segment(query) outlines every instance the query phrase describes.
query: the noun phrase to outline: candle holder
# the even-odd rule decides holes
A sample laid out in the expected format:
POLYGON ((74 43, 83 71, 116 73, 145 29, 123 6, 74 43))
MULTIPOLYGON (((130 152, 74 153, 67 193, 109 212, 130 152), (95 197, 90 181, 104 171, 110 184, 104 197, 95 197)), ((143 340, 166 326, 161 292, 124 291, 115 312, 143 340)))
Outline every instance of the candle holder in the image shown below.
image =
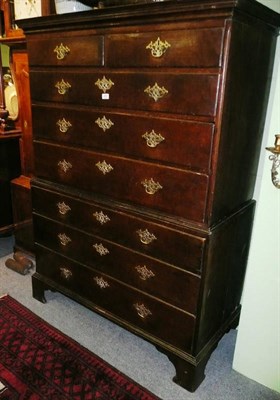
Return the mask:
POLYGON ((270 151, 272 153, 269 157, 269 159, 273 162, 271 172, 271 179, 274 186, 279 189, 280 187, 279 171, 280 167, 280 134, 276 135, 275 136, 275 140, 274 147, 266 147, 266 150, 270 151))

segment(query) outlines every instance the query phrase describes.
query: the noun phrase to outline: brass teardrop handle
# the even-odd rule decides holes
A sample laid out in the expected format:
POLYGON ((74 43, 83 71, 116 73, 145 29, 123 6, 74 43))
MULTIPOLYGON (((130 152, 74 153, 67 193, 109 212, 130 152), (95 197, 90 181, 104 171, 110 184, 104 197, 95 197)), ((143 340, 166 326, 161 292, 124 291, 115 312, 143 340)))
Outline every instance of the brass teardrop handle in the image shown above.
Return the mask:
POLYGON ((102 289, 104 289, 110 286, 108 282, 101 277, 96 276, 95 278, 94 276, 94 280, 98 286, 102 289))
POLYGON ((144 91, 144 92, 148 94, 149 97, 153 98, 155 102, 162 98, 167 94, 168 94, 168 91, 164 86, 160 87, 157 82, 152 86, 149 85, 144 91))
POLYGON ((93 246, 93 247, 100 256, 104 256, 110 253, 108 249, 105 247, 104 247, 102 243, 98 244, 96 242, 93 246))
POLYGON ((159 36, 154 42, 152 40, 145 48, 151 50, 151 54, 154 58, 158 58, 162 57, 168 48, 172 47, 171 46, 166 40, 164 41, 161 40, 159 36))
POLYGON ((62 80, 58 82, 55 84, 55 88, 57 88, 58 92, 60 95, 64 95, 68 92, 71 87, 71 84, 63 79, 62 80))
POLYGON ((69 237, 64 233, 60 233, 57 235, 59 240, 61 244, 61 245, 65 246, 69 244, 72 241, 70 237, 69 237))
POLYGON ((110 221, 110 218, 105 214, 101 211, 99 212, 97 212, 93 213, 93 217, 102 225, 105 224, 110 221))
POLYGON ((70 52, 70 48, 62 43, 61 44, 56 46, 54 50, 54 51, 56 54, 56 58, 59 60, 63 60, 70 52))
POLYGON ((102 129, 104 133, 105 131, 110 129, 115 124, 109 119, 107 119, 105 115, 101 118, 99 117, 95 122, 101 130, 102 129))
POLYGON ((72 168, 72 164, 64 159, 65 160, 60 160, 57 165, 58 165, 59 168, 65 173, 70 169, 72 168))
POLYGON ((114 84, 114 83, 111 79, 107 79, 104 75, 102 79, 98 79, 95 83, 96 86, 104 93, 105 93, 111 89, 114 84))
POLYGON ((56 122, 56 124, 59 128, 60 132, 65 133, 72 127, 72 125, 69 121, 64 118, 60 119, 56 122))
POLYGON ((138 315, 143 319, 147 318, 150 315, 152 315, 152 312, 142 303, 136 303, 132 305, 136 310, 138 315))
POLYGON ((148 231, 148 229, 143 230, 141 229, 140 229, 135 232, 138 234, 138 235, 141 242, 142 243, 146 245, 150 244, 151 243, 155 240, 157 240, 157 237, 152 233, 148 231))
POLYGON ((157 133, 153 130, 149 132, 148 131, 144 134, 142 136, 146 141, 147 146, 153 148, 157 147, 161 142, 165 140, 165 138, 159 133, 157 133))
POLYGON ((155 276, 154 272, 152 270, 148 269, 146 265, 137 265, 135 268, 139 275, 141 280, 147 280, 155 276))
POLYGON ((146 179, 140 183, 144 186, 146 194, 154 195, 158 190, 163 189, 163 188, 159 182, 155 182, 152 177, 151 179, 146 179))
POLYGON ((67 205, 64 201, 62 202, 57 203, 57 207, 59 212, 61 215, 66 215, 70 210, 71 212, 71 209, 69 205, 67 205))
POLYGON ((95 164, 98 169, 105 175, 111 172, 114 168, 104 160, 101 162, 100 160, 99 162, 95 164))
POLYGON ((63 267, 60 267, 60 273, 63 278, 67 280, 69 280, 72 276, 73 275, 71 270, 67 268, 63 267))

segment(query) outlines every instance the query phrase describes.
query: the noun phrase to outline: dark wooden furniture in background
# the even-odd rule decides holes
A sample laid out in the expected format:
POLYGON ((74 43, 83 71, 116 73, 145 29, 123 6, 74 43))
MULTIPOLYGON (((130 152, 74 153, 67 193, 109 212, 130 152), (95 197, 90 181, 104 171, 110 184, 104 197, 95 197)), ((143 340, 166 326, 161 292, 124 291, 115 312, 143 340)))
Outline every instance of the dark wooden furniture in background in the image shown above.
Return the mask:
POLYGON ((28 61, 25 38, 23 31, 15 26, 12 16, 11 1, 1 1, 1 10, 3 17, 4 26, 2 30, 3 34, 0 40, 0 44, 9 46, 10 68, 14 83, 16 87, 19 106, 19 116, 14 122, 16 128, 20 131, 19 142, 19 151, 18 155, 20 162, 20 167, 17 174, 12 177, 16 178, 10 181, 10 191, 11 192, 9 209, 13 211, 11 223, 11 231, 15 237, 15 250, 21 250, 30 253, 34 252, 31 199, 30 182, 34 170, 33 161, 32 126, 29 78, 28 61))
POLYGON ((14 179, 11 183, 13 213, 14 217, 14 226, 15 250, 19 250, 33 254, 34 248, 32 214, 32 206, 30 184, 30 179, 32 178, 34 169, 34 162, 32 136, 32 127, 31 106, 30 93, 29 74, 28 57, 26 51, 25 41, 21 46, 14 47, 10 43, 11 59, 11 65, 13 69, 14 79, 16 83, 19 102, 19 115, 18 124, 22 132, 22 136, 20 140, 21 156, 21 176, 14 179))
POLYGON ((37 270, 33 277, 33 296, 45 303, 45 289, 58 290, 149 341, 168 356, 176 368, 176 382, 191 391, 195 390, 203 379, 206 362, 220 339, 227 330, 237 325, 240 312, 240 299, 248 254, 255 203, 252 199, 268 98, 276 41, 280 24, 280 16, 254 1, 246 0, 213 0, 187 1, 166 1, 106 8, 91 12, 46 17, 23 21, 21 25, 26 35, 29 58, 35 158, 35 178, 32 182, 32 194, 37 270))
POLYGON ((20 175, 20 156, 19 145, 20 133, 16 132, 15 133, 11 132, 4 135, 0 135, 0 235, 7 235, 13 233, 13 216, 12 212, 11 191, 10 189, 11 181, 13 178, 20 175))

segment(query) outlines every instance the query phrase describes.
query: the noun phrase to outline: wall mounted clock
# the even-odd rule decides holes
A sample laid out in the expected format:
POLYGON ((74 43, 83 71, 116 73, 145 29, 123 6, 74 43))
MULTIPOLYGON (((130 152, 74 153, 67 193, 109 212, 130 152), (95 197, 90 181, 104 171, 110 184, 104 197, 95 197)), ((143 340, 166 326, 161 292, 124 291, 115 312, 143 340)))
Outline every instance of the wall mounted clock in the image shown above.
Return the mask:
POLYGON ((42 0, 14 0, 14 14, 15 20, 22 19, 38 17, 42 16, 42 0))

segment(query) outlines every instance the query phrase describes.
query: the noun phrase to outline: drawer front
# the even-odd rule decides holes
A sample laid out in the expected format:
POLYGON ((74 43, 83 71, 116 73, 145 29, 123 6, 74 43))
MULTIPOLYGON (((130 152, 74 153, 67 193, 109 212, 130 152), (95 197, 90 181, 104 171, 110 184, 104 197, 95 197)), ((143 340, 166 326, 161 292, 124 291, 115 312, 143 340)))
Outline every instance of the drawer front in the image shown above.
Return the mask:
POLYGON ((189 29, 170 31, 160 31, 145 33, 135 33, 107 35, 105 39, 105 48, 106 66, 113 67, 146 67, 144 66, 163 67, 212 67, 219 66, 221 62, 221 49, 223 34, 223 28, 214 28, 210 29, 189 29))
POLYGON ((89 72, 88 70, 68 71, 64 69, 60 71, 54 70, 46 72, 46 71, 31 70, 30 77, 32 101, 43 101, 69 103, 107 107, 175 113, 206 116, 214 116, 216 112, 216 102, 218 86, 218 75, 214 74, 184 73, 170 73, 152 72, 148 73, 104 71, 89 72))
POLYGON ((34 65, 51 66, 103 66, 103 43, 104 41, 102 36, 76 36, 72 37, 60 36, 56 38, 38 39, 31 40, 27 42, 28 47, 29 63, 32 67, 34 65))
POLYGON ((200 278, 192 274, 184 272, 176 268, 140 254, 106 240, 57 223, 53 221, 34 215, 34 228, 36 240, 40 244, 58 252, 63 255, 94 268, 102 272, 134 287, 168 302, 193 314, 196 314, 198 296, 200 283, 200 278))
POLYGON ((122 210, 118 212, 101 203, 81 201, 65 194, 42 189, 32 186, 32 202, 35 213, 45 216, 103 238, 113 241, 147 255, 177 266, 182 269, 197 272, 201 270, 202 260, 206 239, 160 225, 139 217, 126 213, 122 210))
POLYGON ((179 310, 165 303, 155 299, 139 291, 125 285, 97 271, 90 269, 70 260, 38 247, 36 259, 37 273, 48 278, 62 288, 90 302, 109 317, 111 315, 121 319, 122 323, 133 326, 181 349, 187 351, 191 351, 195 322, 195 318, 189 314, 179 310))
POLYGON ((162 118, 143 115, 94 111, 83 108, 78 111, 74 107, 58 106, 47 106, 37 105, 32 108, 34 137, 54 141, 58 143, 66 144, 109 151, 129 156, 134 156, 154 160, 165 161, 172 164, 182 165, 196 171, 205 172, 209 171, 214 128, 213 124, 203 123, 196 123, 180 119, 162 118), (45 124, 45 115, 48 115, 48 124, 45 124))
POLYGON ((36 175, 48 180, 115 197, 115 198, 129 201, 193 220, 204 221, 208 182, 208 176, 183 170, 117 157, 105 154, 36 142, 34 142, 36 175))

